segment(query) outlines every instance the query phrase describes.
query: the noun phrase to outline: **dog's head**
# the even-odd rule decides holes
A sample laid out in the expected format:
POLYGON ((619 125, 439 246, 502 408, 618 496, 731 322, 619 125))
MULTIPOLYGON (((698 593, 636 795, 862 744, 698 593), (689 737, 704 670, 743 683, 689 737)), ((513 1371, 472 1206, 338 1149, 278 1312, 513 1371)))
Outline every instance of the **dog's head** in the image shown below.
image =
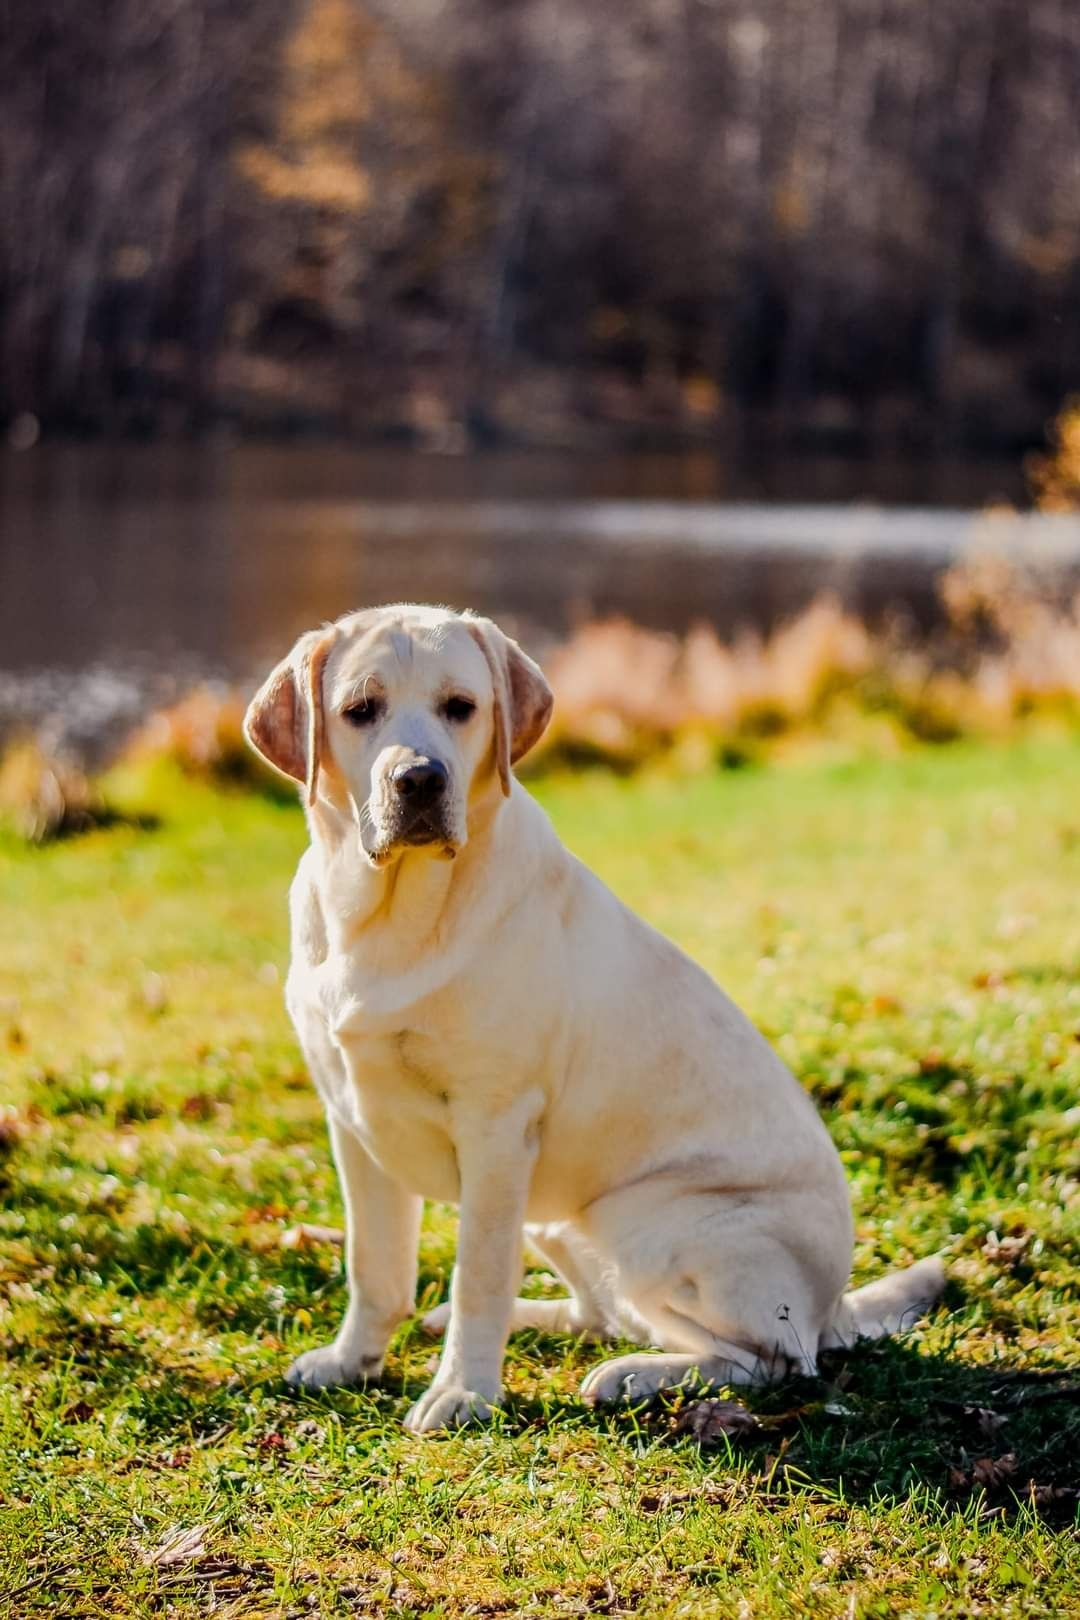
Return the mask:
POLYGON ((247 740, 275 768, 305 785, 309 804, 323 794, 341 810, 350 806, 360 829, 362 849, 373 866, 384 867, 410 849, 423 849, 452 858, 468 839, 470 814, 483 799, 510 792, 510 768, 539 739, 550 717, 553 696, 540 668, 489 620, 431 607, 403 605, 361 611, 302 637, 253 698, 244 721, 247 740))

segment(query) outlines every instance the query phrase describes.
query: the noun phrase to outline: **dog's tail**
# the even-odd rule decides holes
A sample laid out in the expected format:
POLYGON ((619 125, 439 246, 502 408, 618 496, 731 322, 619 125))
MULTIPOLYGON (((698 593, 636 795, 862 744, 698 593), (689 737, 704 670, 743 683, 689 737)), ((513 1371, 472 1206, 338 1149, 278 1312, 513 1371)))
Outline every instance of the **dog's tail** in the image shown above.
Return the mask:
POLYGON ((859 1339, 875 1340, 895 1334, 913 1326, 933 1305, 941 1295, 945 1282, 945 1270, 941 1259, 935 1256, 921 1261, 901 1271, 893 1272, 844 1296, 821 1340, 821 1348, 848 1348, 859 1339))

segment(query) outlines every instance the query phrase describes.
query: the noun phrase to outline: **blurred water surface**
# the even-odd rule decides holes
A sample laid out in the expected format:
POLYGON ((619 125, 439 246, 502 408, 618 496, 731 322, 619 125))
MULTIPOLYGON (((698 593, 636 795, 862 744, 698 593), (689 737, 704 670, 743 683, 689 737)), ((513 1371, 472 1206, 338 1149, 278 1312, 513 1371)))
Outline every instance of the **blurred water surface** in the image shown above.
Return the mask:
MULTIPOLYGON (((296 633, 357 605, 408 598, 475 607, 509 622, 538 650, 588 615, 621 613, 650 626, 679 630, 702 618, 724 630, 776 622, 828 587, 871 616, 899 604, 918 622, 935 614, 935 575, 977 532, 983 502, 1021 495, 1019 470, 984 464, 857 463, 805 458, 732 469, 708 453, 582 456, 533 452, 445 458, 394 449, 357 452, 305 447, 44 447, 0 460, 0 721, 68 707, 70 726, 84 730, 97 716, 160 698, 201 678, 251 680, 286 650, 296 633)), ((1054 530, 1055 544, 1080 550, 1068 521, 1054 530)))

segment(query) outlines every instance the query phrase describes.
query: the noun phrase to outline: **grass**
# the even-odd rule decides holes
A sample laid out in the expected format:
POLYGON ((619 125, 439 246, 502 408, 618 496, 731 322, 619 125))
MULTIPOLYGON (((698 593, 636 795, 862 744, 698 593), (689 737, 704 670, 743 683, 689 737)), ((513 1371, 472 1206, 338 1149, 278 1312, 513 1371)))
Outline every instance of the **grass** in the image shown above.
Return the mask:
MULTIPOLYGON (((687 947, 751 1011, 819 1102, 851 1174, 861 1278, 948 1244, 952 1278, 944 1309, 911 1336, 831 1362, 826 1377, 750 1397, 763 1426, 747 1439, 703 1444, 679 1428, 677 1406, 610 1416, 583 1411, 573 1391, 597 1351, 563 1339, 513 1340, 506 1411, 493 1433, 416 1441, 398 1424, 429 1374, 433 1348, 408 1324, 396 1340, 384 1389, 302 1397, 287 1394, 280 1376, 291 1355, 332 1335, 344 1303, 338 1250, 280 1245, 286 1226, 341 1218, 320 1112, 281 1008, 287 878, 305 837, 296 808, 191 782, 164 765, 123 772, 108 785, 109 801, 143 817, 40 850, 0 842, 0 1097, 0 1615, 14 1617, 446 1615, 921 1616, 1075 1615, 1080 1607, 1080 1303, 1075 1265, 1080 1223, 1080 754, 1068 740, 1034 737, 1004 750, 962 745, 861 764, 812 763, 699 776, 551 777, 536 786, 569 843, 634 906, 687 947)), ((453 1217, 431 1209, 422 1241, 423 1301, 443 1295, 453 1255, 453 1217)))

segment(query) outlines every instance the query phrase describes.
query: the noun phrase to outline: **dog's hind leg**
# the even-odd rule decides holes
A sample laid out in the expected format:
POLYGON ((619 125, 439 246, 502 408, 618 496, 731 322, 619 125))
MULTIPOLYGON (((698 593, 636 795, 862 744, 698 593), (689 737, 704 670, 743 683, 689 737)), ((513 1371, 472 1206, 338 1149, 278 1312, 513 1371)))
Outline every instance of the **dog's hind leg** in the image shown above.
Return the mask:
MULTIPOLYGON (((644 1402, 663 1390, 681 1387, 701 1395, 721 1388, 769 1384, 796 1372, 815 1372, 812 1359, 804 1355, 790 1333, 790 1321, 786 1306, 781 1309, 779 1322, 767 1344, 739 1343, 708 1325, 714 1316, 707 1299, 696 1302, 699 1321, 671 1301, 654 1297, 645 1301, 653 1341, 663 1347, 658 1351, 629 1354, 600 1363, 586 1377, 579 1392, 588 1405, 644 1402), (688 1351, 677 1347, 690 1344, 698 1347, 688 1351)), ((715 1321, 731 1322, 727 1312, 717 1312, 715 1321)), ((678 1287, 687 1289, 686 1279, 678 1287)))
POLYGON ((588 1235, 608 1264, 618 1294, 646 1326, 643 1337, 660 1351, 618 1357, 593 1368, 582 1385, 582 1396, 589 1404, 646 1400, 659 1391, 682 1385, 697 1389, 771 1383, 793 1374, 814 1374, 822 1326, 839 1291, 841 1255, 832 1267, 803 1256, 797 1243, 767 1228, 768 1214, 748 1198, 729 1199, 706 1191, 672 1199, 663 1186, 637 1185, 632 1194, 613 1195, 589 1209, 588 1235))

